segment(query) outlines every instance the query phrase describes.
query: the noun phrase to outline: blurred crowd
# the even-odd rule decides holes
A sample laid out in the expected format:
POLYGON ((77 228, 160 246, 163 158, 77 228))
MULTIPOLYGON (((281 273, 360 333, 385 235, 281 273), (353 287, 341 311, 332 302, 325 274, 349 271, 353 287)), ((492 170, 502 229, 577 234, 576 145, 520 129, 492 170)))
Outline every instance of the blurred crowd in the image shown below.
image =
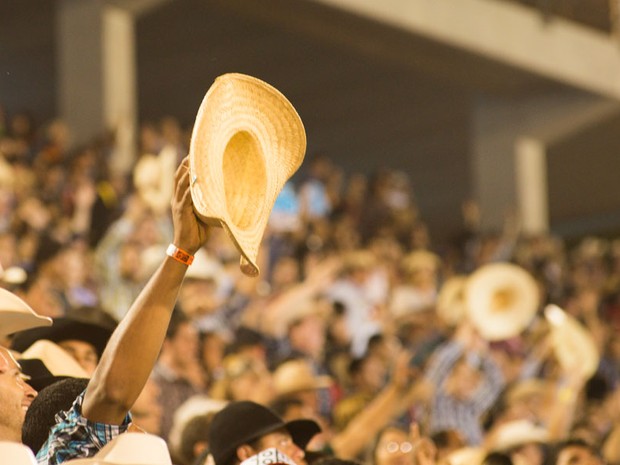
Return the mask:
MULTIPOLYGON (((176 465, 203 464, 209 447, 207 431, 215 413, 230 401, 250 400, 269 407, 286 421, 313 418, 323 429, 308 445, 304 460, 310 464, 336 457, 344 461, 382 465, 514 463, 519 464, 620 463, 620 238, 584 237, 569 243, 550 234, 530 236, 520 230, 518 217, 508 214, 502 231, 481 230, 481 214, 474 202, 463 200, 461 231, 446 241, 435 242, 419 208, 408 173, 385 168, 371 174, 345 172, 327 154, 308 154, 300 172, 285 185, 275 204, 261 246, 258 278, 247 277, 239 270, 239 254, 223 229, 215 228, 187 272, 157 363, 132 412, 135 425, 166 440, 176 465), (463 296, 449 288, 483 267, 496 263, 512 263, 527 271, 537 283, 537 310, 524 329, 502 340, 488 340, 468 318, 463 296), (591 337, 597 353, 596 365, 589 371, 579 359, 581 349, 555 343, 543 308, 555 303, 591 337), (572 447, 586 451, 598 462, 568 460, 561 452, 572 447)), ((59 324, 31 335, 17 334, 0 343, 23 353, 38 339, 51 339, 74 357, 88 376, 94 372, 106 341, 157 268, 174 234, 170 209, 174 170, 188 152, 190 132, 172 118, 140 126, 140 155, 131 171, 123 171, 109 161, 120 156, 113 132, 80 147, 71 147, 71 134, 61 120, 39 126, 27 113, 7 114, 0 110, 0 258, 2 287, 18 295, 40 314, 83 329, 72 333, 59 324)))

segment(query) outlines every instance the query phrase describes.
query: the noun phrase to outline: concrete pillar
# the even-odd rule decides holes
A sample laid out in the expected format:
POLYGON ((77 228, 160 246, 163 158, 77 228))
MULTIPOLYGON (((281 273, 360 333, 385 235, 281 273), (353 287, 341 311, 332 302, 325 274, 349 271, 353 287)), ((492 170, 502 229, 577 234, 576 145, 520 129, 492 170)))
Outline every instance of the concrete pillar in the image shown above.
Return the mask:
POLYGON ((105 127, 102 109, 104 105, 103 82, 103 74, 102 17, 104 5, 101 0, 59 0, 57 8, 56 44, 57 56, 57 97, 60 116, 68 125, 71 131, 73 144, 81 144, 102 133, 105 127))
POLYGON ((480 205, 482 216, 482 228, 500 230, 507 211, 519 211, 525 233, 545 232, 549 227, 546 162, 546 152, 549 145, 571 136, 616 114, 619 108, 618 103, 580 92, 567 90, 556 94, 534 97, 495 98, 486 96, 478 99, 474 106, 473 117, 473 140, 471 158, 471 168, 474 197, 480 205))
POLYGON ((61 116, 68 124, 72 132, 74 145, 87 142, 109 130, 117 130, 117 142, 111 163, 114 168, 125 171, 131 167, 137 151, 137 106, 135 36, 135 21, 138 16, 165 2, 161 0, 125 0, 121 1, 107 0, 59 0, 57 6, 57 26, 56 31, 58 86, 58 106, 61 116))
POLYGON ((521 137, 516 140, 515 147, 515 175, 517 202, 523 230, 529 233, 546 233, 549 229, 546 146, 544 142, 530 137, 521 137))

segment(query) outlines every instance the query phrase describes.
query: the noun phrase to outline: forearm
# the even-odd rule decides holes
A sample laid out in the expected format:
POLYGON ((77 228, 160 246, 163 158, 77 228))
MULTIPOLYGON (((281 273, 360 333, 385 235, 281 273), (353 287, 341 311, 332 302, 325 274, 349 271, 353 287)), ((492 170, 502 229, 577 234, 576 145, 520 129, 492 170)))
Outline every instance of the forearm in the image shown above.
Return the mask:
POLYGON ((92 421, 116 424, 121 422, 141 391, 148 378, 159 353, 169 322, 187 267, 167 256, 164 262, 149 281, 113 334, 103 354, 98 367, 89 383, 84 401, 82 415, 92 421))
POLYGON ((335 436, 332 441, 332 447, 337 457, 345 459, 354 459, 360 451, 370 443, 377 433, 393 419, 400 412, 402 392, 393 385, 390 384, 379 393, 371 403, 350 421, 345 430, 335 436))

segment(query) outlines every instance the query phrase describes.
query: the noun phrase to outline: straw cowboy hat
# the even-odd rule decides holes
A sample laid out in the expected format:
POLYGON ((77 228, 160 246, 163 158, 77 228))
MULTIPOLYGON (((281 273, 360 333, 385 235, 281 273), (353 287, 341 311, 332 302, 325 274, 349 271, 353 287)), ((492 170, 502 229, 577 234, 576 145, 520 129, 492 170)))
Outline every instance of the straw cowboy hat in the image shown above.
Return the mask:
POLYGON ((273 375, 274 385, 277 396, 284 396, 305 391, 322 389, 330 387, 333 383, 331 377, 326 375, 315 375, 307 361, 300 359, 295 359, 284 362, 277 367, 273 375))
POLYGON ((546 443, 549 439, 549 433, 546 428, 536 425, 528 420, 516 420, 504 424, 499 427, 495 434, 491 450, 501 452, 506 452, 516 447, 532 443, 546 443))
POLYGON ((256 261, 261 240, 276 198, 286 182, 303 162, 306 146, 306 135, 301 119, 289 101, 277 90, 268 84, 254 77, 232 73, 218 77, 205 96, 198 112, 192 135, 189 152, 191 184, 191 193, 196 213, 206 223, 223 227, 241 254, 241 269, 246 275, 257 276, 259 271, 256 261))
POLYGON ((573 317, 569 315, 556 305, 548 305, 545 309, 544 314, 551 327, 551 338, 554 351, 558 361, 565 371, 570 372, 578 372, 587 379, 591 377, 596 371, 599 364, 600 356, 594 339, 591 333, 573 317))
POLYGON ((508 339, 518 335, 529 325, 536 313, 540 302, 540 296, 536 281, 529 273, 519 266, 507 263, 495 263, 482 266, 468 278, 466 286, 466 300, 468 316, 470 320, 482 337, 490 341, 508 339))
POLYGON ((29 384, 38 391, 55 382, 68 377, 79 378, 88 378, 89 376, 73 357, 63 349, 51 341, 45 340, 39 340, 22 353, 19 362, 22 367, 22 371, 30 377, 29 384))
POLYGON ((44 326, 49 326, 53 323, 51 318, 38 315, 33 309, 20 298, 14 294, 4 289, 0 288, 0 336, 11 334, 19 331, 44 326))
POLYGON ((404 272, 410 275, 422 270, 426 270, 434 272, 439 268, 441 261, 437 255, 427 250, 415 250, 404 257, 401 262, 401 266, 404 272))
POLYGON ((37 462, 31 450, 26 446, 20 443, 4 441, 0 441, 0 456, 2 459, 2 463, 13 465, 37 465, 37 462))
POLYGON ((136 433, 123 433, 118 436, 101 449, 97 454, 90 458, 73 460, 70 461, 71 465, 172 465, 169 451, 164 440, 156 436, 150 434, 136 433))
POLYGON ((440 289, 437 299, 436 310, 439 317, 448 325, 455 326, 459 324, 466 316, 467 312, 465 298, 465 292, 467 277, 462 275, 457 275, 447 279, 440 289))

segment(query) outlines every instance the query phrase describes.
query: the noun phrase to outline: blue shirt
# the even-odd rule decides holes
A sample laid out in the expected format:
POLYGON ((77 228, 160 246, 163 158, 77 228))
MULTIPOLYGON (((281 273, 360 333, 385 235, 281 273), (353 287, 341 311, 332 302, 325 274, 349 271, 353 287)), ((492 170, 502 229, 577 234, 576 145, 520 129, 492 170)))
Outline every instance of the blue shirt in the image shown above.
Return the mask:
POLYGON ((49 437, 37 454, 38 465, 56 465, 72 459, 91 457, 110 441, 120 434, 126 431, 131 421, 131 416, 129 412, 121 425, 114 425, 91 422, 81 415, 81 411, 85 393, 85 390, 75 400, 70 410, 56 414, 56 424, 52 427, 49 437))

